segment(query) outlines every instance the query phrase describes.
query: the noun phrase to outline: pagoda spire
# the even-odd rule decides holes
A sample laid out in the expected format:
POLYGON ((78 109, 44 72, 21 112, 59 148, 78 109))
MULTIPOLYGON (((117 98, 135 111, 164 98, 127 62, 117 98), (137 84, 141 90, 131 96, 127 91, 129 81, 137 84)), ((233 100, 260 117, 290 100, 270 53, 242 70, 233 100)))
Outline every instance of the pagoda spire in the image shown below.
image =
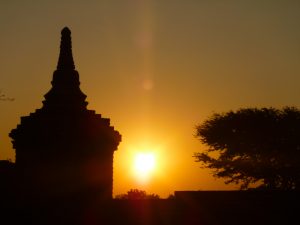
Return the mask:
POLYGON ((70 29, 67 27, 66 27, 62 29, 61 34, 61 38, 60 51, 59 58, 57 66, 57 70, 64 70, 68 69, 73 70, 75 69, 75 67, 72 54, 72 50, 71 33, 70 29))
POLYGON ((72 110, 70 111, 82 110, 86 110, 87 101, 85 103, 86 96, 80 89, 79 73, 75 69, 72 53, 71 33, 70 28, 66 27, 62 29, 61 34, 60 52, 57 67, 53 74, 53 78, 51 83, 52 87, 49 92, 45 96, 45 101, 43 101, 43 109, 64 110, 62 111, 72 110))

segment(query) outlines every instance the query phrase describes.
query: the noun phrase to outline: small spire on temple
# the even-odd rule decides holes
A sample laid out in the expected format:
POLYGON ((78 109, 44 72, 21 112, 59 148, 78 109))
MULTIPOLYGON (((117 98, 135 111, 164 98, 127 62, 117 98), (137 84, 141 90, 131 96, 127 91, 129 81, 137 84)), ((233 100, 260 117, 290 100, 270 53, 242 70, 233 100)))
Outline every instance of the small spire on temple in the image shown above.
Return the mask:
POLYGON ((62 70, 69 69, 74 70, 75 68, 75 67, 72 54, 72 50, 71 33, 70 29, 67 27, 66 27, 62 29, 61 34, 61 38, 60 53, 57 68, 57 70, 62 70))

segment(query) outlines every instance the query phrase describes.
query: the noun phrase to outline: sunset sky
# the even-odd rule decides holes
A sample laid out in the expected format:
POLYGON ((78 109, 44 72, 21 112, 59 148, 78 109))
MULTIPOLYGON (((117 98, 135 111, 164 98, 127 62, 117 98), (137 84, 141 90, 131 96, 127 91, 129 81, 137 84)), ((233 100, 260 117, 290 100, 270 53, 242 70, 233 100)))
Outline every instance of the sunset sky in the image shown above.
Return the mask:
POLYGON ((58 59, 61 29, 67 25, 72 31, 73 55, 76 68, 80 75, 81 89, 87 96, 88 108, 93 109, 104 117, 111 119, 111 123, 122 135, 122 142, 114 156, 114 194, 124 193, 133 188, 138 188, 165 197, 177 190, 220 190, 236 188, 224 184, 222 180, 215 180, 211 175, 210 171, 201 169, 192 156, 205 147, 194 137, 195 126, 205 120, 214 112, 223 112, 244 107, 272 107, 293 106, 300 107, 300 1, 292 0, 124 0, 44 0, 38 1, 0 0, 0 90, 9 97, 14 97, 15 101, 0 101, 0 159, 14 159, 14 154, 8 133, 19 124, 21 116, 26 116, 42 106, 43 96, 51 87, 52 74, 56 67, 58 59), (138 158, 150 158, 151 173, 144 176, 136 169, 140 166, 134 161, 138 158))

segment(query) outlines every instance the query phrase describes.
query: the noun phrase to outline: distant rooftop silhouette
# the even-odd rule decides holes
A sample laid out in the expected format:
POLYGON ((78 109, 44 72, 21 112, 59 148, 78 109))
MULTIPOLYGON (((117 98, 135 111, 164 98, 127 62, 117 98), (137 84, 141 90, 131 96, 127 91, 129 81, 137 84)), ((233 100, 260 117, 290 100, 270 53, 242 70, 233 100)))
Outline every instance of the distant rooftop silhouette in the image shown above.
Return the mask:
POLYGON ((59 58, 57 68, 53 74, 52 87, 46 95, 41 109, 37 109, 35 113, 31 113, 29 116, 21 117, 21 122, 17 127, 11 131, 10 136, 13 140, 12 142, 16 152, 16 169, 19 179, 20 192, 35 196, 38 198, 44 197, 70 195, 74 194, 84 196, 90 195, 97 196, 101 199, 112 199, 113 166, 113 152, 117 149, 118 145, 121 140, 121 136, 110 124, 110 120, 102 117, 94 111, 87 109, 86 95, 80 89, 79 75, 75 68, 72 53, 71 36, 71 32, 66 26, 61 33, 61 41, 59 58))

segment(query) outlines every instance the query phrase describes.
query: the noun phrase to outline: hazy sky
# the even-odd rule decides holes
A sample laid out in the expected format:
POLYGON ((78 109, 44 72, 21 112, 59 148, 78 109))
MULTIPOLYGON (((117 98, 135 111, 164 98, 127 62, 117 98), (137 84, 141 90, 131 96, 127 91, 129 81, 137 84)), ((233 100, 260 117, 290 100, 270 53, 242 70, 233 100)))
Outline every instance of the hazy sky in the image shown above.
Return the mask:
POLYGON ((34 1, 0 0, 0 90, 10 97, 16 98, 13 102, 0 102, 0 159, 15 158, 8 134, 20 121, 20 116, 25 116, 42 106, 43 96, 51 87, 52 74, 56 67, 59 52, 60 32, 63 27, 67 26, 72 30, 73 52, 76 68, 80 75, 81 89, 88 96, 89 108, 111 119, 111 124, 123 135, 123 140, 114 158, 114 194, 123 193, 132 188, 139 188, 165 197, 177 190, 221 189, 232 188, 211 177, 210 172, 201 169, 199 164, 194 162, 193 153, 204 148, 194 137, 195 127, 213 113, 237 109, 241 107, 300 106, 300 1, 286 0, 205 0, 98 0, 91 1, 81 0, 46 0, 34 1), (155 151, 157 158, 157 170, 148 182, 143 184, 139 183, 131 172, 133 154, 141 150, 155 151))

